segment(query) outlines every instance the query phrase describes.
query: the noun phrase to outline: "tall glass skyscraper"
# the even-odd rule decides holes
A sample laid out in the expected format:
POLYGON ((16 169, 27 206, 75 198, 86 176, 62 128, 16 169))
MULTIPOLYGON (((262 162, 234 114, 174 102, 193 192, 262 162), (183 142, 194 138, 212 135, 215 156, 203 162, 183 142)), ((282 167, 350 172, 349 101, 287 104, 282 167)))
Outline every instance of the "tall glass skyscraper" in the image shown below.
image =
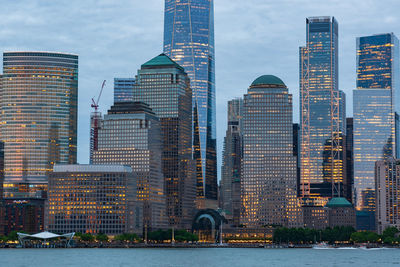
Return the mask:
POLYGON ((292 97, 283 81, 274 75, 265 75, 258 78, 253 82, 244 96, 243 111, 243 151, 241 183, 242 201, 242 211, 239 222, 247 227, 257 227, 275 224, 290 227, 299 227, 301 221, 297 199, 297 173, 296 158, 293 154, 292 109, 292 97))
POLYGON ((301 104, 300 108, 301 136, 301 178, 300 195, 313 205, 324 205, 328 198, 341 195, 345 175, 342 151, 344 151, 343 135, 345 135, 345 115, 343 111, 345 98, 343 92, 339 91, 338 87, 338 24, 334 17, 311 17, 306 19, 307 28, 306 39, 306 47, 300 47, 300 98, 301 104))
POLYGON ((199 136, 194 136, 194 156, 197 162, 197 193, 198 199, 213 200, 217 200, 217 175, 216 152, 215 74, 214 29, 214 21, 213 0, 165 0, 165 7, 164 36, 164 53, 170 57, 184 68, 190 79, 193 94, 194 134, 199 136))
POLYGON ((354 180, 355 202, 357 209, 371 212, 375 211, 375 162, 399 155, 398 150, 398 138, 399 134, 398 127, 398 117, 400 105, 400 94, 398 86, 399 78, 399 41, 393 33, 387 33, 357 38, 357 89, 353 91, 354 135, 354 180))
POLYGON ((162 148, 162 143, 160 125, 159 120, 147 104, 140 102, 116 102, 109 110, 102 120, 98 138, 98 149, 93 152, 93 164, 121 164, 130 166, 137 184, 137 200, 141 202, 143 206, 143 226, 151 230, 169 227, 166 213, 166 200, 164 190, 164 178, 162 172, 162 164, 161 160, 162 148))
POLYGON ((241 203, 240 199, 241 193, 240 183, 241 179, 241 166, 243 145, 242 138, 243 98, 237 98, 232 100, 228 101, 228 125, 225 138, 224 139, 223 162, 221 170, 222 175, 220 195, 221 197, 221 208, 227 212, 226 216, 228 220, 232 225, 239 226, 241 203))
POLYGON ((78 55, 52 52, 5 52, 3 56, 3 74, 1 94, 1 137, 4 142, 5 191, 10 191, 14 185, 29 185, 29 189, 46 187, 48 173, 52 170, 55 163, 69 164, 76 163, 77 149, 77 109, 78 87, 78 55))
POLYGON ((166 196, 167 200, 167 214, 170 225, 186 229, 191 228, 192 220, 194 215, 195 209, 196 187, 195 166, 192 156, 192 93, 189 79, 183 68, 164 54, 162 54, 144 63, 136 76, 136 83, 133 90, 133 100, 143 102, 148 104, 160 121, 162 144, 162 170, 164 175, 166 196))

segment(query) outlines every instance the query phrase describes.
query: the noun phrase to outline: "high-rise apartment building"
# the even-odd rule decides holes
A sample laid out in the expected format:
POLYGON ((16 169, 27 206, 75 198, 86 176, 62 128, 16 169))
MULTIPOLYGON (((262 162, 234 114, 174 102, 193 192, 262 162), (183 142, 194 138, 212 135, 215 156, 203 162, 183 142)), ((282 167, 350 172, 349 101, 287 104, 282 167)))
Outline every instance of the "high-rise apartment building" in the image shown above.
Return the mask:
POLYGON ((55 163, 75 163, 77 154, 77 109, 78 87, 78 55, 53 52, 4 52, 3 57, 3 73, 1 95, 1 137, 4 144, 5 163, 4 161, 5 191, 13 195, 17 189, 25 188, 27 192, 38 189, 45 189, 47 182, 48 173, 51 172, 55 163))
POLYGON ((242 209, 240 223, 248 227, 271 225, 279 225, 291 227, 300 225, 299 206, 297 201, 296 170, 296 159, 293 155, 292 108, 292 97, 283 81, 276 76, 265 75, 256 79, 248 89, 248 93, 244 95, 243 112, 243 152, 241 186, 242 192, 242 209))
POLYGON ((48 194, 48 204, 46 205, 45 226, 45 230, 60 233, 68 233, 73 232, 114 235, 125 233, 142 233, 142 207, 136 200, 136 180, 132 172, 131 167, 119 165, 54 165, 54 171, 49 175, 48 194))
POLYGON ((196 160, 197 172, 197 184, 198 208, 210 207, 212 208, 216 207, 217 194, 216 132, 215 76, 214 28, 214 13, 213 0, 165 0, 164 41, 164 53, 170 57, 184 68, 189 77, 193 95, 193 100, 194 154, 196 160))
POLYGON ((228 101, 228 125, 224 141, 223 160, 221 173, 222 173, 220 196, 221 194, 221 208, 226 212, 226 216, 234 226, 239 226, 240 222, 241 197, 241 191, 240 184, 241 176, 242 144, 242 129, 243 107, 243 98, 239 98, 228 101))
POLYGON ((132 168, 133 175, 137 183, 137 199, 143 206, 143 227, 150 229, 168 228, 168 223, 166 213, 166 201, 164 191, 164 180, 162 172, 162 164, 161 160, 162 146, 160 127, 159 120, 147 104, 140 102, 116 102, 110 109, 101 122, 98 139, 98 149, 93 154, 93 164, 118 164, 127 165, 132 168))
POLYGON ((114 78, 114 103, 119 102, 132 101, 132 98, 133 86, 135 83, 135 79, 133 78, 114 78))
POLYGON ((343 151, 346 127, 345 126, 345 100, 344 93, 339 91, 338 78, 338 23, 334 17, 311 17, 306 19, 306 46, 300 48, 300 102, 301 143, 300 148, 301 180, 300 191, 304 204, 324 206, 329 198, 343 195, 343 184, 346 183, 343 151))
POLYGON ((377 161, 375 166, 376 198, 376 220, 378 233, 381 234, 388 227, 393 226, 399 228, 400 226, 400 161, 393 158, 387 158, 389 159, 377 161))
POLYGON ((400 92, 397 83, 400 82, 399 77, 399 41, 393 33, 388 33, 357 38, 357 89, 353 91, 354 157, 354 180, 355 202, 357 210, 361 210, 371 212, 375 212, 375 176, 374 174, 375 162, 381 160, 392 157, 396 157, 398 148, 398 117, 400 104, 400 92))
POLYGON ((192 159, 192 94, 189 79, 183 68, 163 53, 142 65, 136 77, 136 83, 133 90, 133 100, 143 102, 148 104, 160 121, 162 146, 162 169, 164 176, 167 201, 167 215, 171 225, 182 228, 190 229, 195 211, 196 186, 195 165, 192 159))

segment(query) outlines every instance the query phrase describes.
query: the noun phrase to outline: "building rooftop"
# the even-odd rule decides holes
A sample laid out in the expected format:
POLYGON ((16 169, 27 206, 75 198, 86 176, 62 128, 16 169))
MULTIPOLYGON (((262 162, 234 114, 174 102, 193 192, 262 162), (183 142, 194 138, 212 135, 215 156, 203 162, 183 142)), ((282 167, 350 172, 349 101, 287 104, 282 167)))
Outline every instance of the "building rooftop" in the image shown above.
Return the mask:
POLYGON ((273 75, 263 75, 254 80, 251 86, 269 85, 276 85, 286 87, 286 86, 283 81, 279 78, 273 75))
POLYGON ((121 172, 128 172, 128 173, 132 172, 132 168, 130 166, 120 165, 100 165, 78 164, 66 164, 58 165, 60 164, 55 164, 53 168, 53 172, 102 172, 106 173, 121 172))
POLYGON ((158 56, 148 61, 141 66, 142 68, 161 67, 173 66, 178 68, 182 70, 184 70, 183 67, 182 67, 166 55, 163 53, 158 56))
POLYGON ((354 206, 345 198, 341 197, 334 197, 336 198, 332 198, 326 205, 326 207, 334 208, 335 207, 350 207, 354 206))
POLYGON ((135 102, 128 101, 124 102, 115 102, 113 106, 108 110, 108 114, 128 114, 145 113, 153 115, 155 115, 155 114, 152 110, 149 105, 143 102, 135 102))

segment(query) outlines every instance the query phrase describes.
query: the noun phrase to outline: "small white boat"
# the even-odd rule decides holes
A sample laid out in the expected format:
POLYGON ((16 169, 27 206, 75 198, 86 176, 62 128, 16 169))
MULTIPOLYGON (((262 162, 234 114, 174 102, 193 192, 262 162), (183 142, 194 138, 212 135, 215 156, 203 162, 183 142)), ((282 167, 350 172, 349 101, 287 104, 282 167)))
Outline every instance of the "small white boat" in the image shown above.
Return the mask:
POLYGON ((324 242, 320 242, 322 243, 318 243, 312 246, 314 247, 311 248, 316 249, 332 249, 333 247, 328 244, 324 242))

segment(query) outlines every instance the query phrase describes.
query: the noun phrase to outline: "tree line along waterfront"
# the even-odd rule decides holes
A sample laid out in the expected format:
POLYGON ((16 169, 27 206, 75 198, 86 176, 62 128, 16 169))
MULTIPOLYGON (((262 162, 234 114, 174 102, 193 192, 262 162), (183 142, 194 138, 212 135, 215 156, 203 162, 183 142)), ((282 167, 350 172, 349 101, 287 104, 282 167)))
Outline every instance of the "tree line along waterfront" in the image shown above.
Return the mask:
MULTIPOLYGON (((265 243, 281 244, 306 245, 310 245, 321 242, 325 242, 331 244, 346 245, 366 243, 370 244, 381 245, 399 246, 400 242, 399 230, 395 227, 389 227, 380 235, 371 231, 361 231, 357 232, 353 227, 345 226, 329 228, 321 230, 306 228, 294 228, 278 227, 273 232, 273 236, 265 238, 265 243)), ((163 245, 167 245, 172 243, 195 246, 197 245, 200 247, 206 245, 203 243, 199 243, 199 236, 186 230, 175 230, 173 235, 171 229, 167 230, 161 230, 151 231, 147 233, 147 237, 131 233, 127 233, 111 236, 101 233, 97 234, 85 233, 76 233, 73 239, 73 247, 130 247, 141 246, 146 244, 163 245), (174 238, 172 242, 172 235, 174 238)), ((18 242, 17 232, 13 231, 6 236, 0 236, 0 247, 16 247, 18 242)), ((243 238, 242 246, 246 246, 246 238, 243 238)), ((224 239, 224 243, 229 243, 229 239, 224 239)))
POLYGON ((345 226, 339 226, 332 228, 328 228, 321 230, 306 228, 290 228, 280 227, 274 230, 272 242, 278 244, 282 243, 301 244, 313 244, 319 242, 327 242, 331 244, 339 243, 343 244, 366 243, 393 245, 399 245, 400 243, 399 230, 395 227, 386 228, 381 235, 371 231, 361 231, 357 232, 353 227, 345 226))

